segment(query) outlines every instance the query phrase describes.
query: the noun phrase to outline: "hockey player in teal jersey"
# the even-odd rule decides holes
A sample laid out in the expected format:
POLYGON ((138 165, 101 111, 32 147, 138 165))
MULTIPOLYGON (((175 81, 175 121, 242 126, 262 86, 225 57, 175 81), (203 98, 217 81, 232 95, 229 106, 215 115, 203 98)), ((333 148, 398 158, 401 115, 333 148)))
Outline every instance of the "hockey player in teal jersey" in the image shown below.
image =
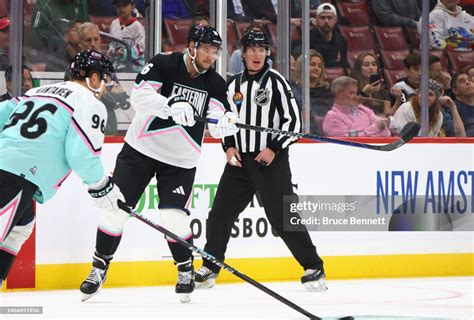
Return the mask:
POLYGON ((72 81, 48 85, 29 90, 25 95, 0 104, 0 285, 6 278, 13 262, 21 247, 31 234, 35 222, 33 213, 32 200, 42 203, 51 198, 73 169, 86 185, 95 205, 113 212, 118 212, 117 200, 125 200, 119 188, 113 184, 111 178, 104 174, 104 169, 100 157, 107 114, 105 107, 99 99, 105 88, 105 77, 114 72, 111 63, 102 53, 94 51, 84 51, 77 54, 70 64, 72 81))

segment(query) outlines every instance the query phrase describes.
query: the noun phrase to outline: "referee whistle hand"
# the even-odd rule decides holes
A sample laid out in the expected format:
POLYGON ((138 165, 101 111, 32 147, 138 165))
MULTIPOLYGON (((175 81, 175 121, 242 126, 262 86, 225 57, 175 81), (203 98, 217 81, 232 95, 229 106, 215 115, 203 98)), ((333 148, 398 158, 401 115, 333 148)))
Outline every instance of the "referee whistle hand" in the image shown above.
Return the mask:
POLYGON ((231 166, 242 167, 240 154, 239 154, 238 150, 232 147, 226 150, 226 155, 227 161, 231 166))

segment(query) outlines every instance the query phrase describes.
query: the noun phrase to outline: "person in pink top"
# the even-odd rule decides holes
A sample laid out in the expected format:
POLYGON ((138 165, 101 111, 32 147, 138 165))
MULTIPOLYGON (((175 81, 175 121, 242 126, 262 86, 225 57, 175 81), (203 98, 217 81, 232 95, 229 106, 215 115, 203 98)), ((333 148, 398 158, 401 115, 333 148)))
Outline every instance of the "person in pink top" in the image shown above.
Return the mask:
POLYGON ((328 136, 390 136, 389 125, 389 119, 377 117, 371 109, 359 103, 359 99, 357 96, 358 85, 357 80, 347 76, 342 76, 335 79, 331 85, 331 91, 334 97, 334 103, 331 110, 327 114, 323 123, 323 131, 328 136))

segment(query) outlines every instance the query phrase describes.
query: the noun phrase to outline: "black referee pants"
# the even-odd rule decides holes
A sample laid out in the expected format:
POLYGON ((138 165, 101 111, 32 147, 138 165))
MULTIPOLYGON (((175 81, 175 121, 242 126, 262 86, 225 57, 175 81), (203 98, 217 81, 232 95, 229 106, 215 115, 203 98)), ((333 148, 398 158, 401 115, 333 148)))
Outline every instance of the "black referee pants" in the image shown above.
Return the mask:
MULTIPOLYGON (((219 259, 224 261, 226 249, 230 238, 232 226, 239 215, 247 206, 257 190, 261 195, 266 216, 279 237, 281 237, 295 258, 304 269, 322 268, 323 262, 317 252, 305 227, 303 231, 284 231, 284 220, 290 218, 289 213, 283 206, 283 196, 294 194, 292 187, 288 150, 286 149, 278 153, 270 166, 262 167, 254 159, 257 153, 241 154, 242 162, 242 168, 232 166, 227 164, 221 177, 213 205, 207 220, 206 235, 207 242, 204 250, 219 259)), ((205 259, 203 265, 218 273, 220 268, 205 259)))

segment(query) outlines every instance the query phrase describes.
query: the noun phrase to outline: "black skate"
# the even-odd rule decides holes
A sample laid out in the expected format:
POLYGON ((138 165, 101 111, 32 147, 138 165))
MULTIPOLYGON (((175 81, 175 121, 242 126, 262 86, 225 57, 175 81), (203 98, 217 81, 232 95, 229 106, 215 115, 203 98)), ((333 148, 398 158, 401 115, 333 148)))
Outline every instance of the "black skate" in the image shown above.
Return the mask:
POLYGON ((195 277, 196 285, 197 288, 210 288, 214 287, 216 279, 218 275, 218 273, 214 273, 213 271, 208 268, 204 266, 200 267, 195 273, 195 277))
POLYGON ((95 254, 94 254, 92 270, 86 280, 81 284, 80 289, 83 295, 82 298, 82 302, 86 301, 98 293, 106 280, 106 278, 110 260, 107 260, 100 258, 95 254))
POLYGON ((328 288, 325 280, 326 276, 325 275, 324 270, 318 269, 307 269, 304 274, 301 278, 301 282, 304 286, 307 291, 314 292, 323 292, 328 290, 328 288))
POLYGON ((181 263, 177 263, 178 274, 178 278, 177 283, 175 288, 175 292, 179 295, 180 301, 185 304, 191 300, 191 294, 195 287, 194 274, 194 270, 191 259, 187 261, 181 263))

